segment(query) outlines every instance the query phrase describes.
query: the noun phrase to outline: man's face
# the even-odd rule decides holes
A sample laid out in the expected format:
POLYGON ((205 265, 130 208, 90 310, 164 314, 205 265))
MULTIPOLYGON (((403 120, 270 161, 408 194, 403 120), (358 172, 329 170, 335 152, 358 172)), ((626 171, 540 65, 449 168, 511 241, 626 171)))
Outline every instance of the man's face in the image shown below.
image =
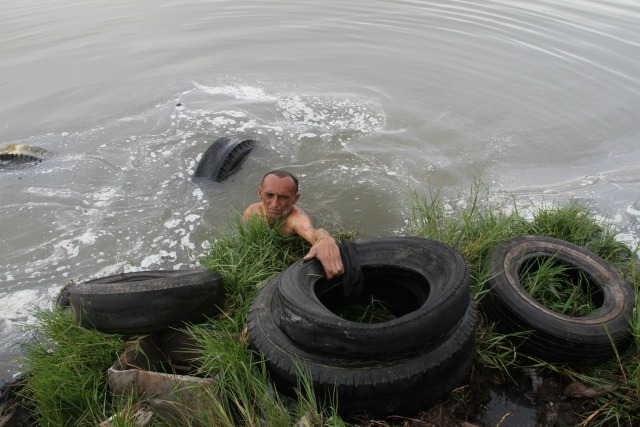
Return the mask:
POLYGON ((293 206, 301 196, 296 193, 295 182, 289 177, 279 177, 275 175, 267 175, 258 190, 259 196, 263 204, 264 212, 268 218, 279 219, 289 214, 293 206))

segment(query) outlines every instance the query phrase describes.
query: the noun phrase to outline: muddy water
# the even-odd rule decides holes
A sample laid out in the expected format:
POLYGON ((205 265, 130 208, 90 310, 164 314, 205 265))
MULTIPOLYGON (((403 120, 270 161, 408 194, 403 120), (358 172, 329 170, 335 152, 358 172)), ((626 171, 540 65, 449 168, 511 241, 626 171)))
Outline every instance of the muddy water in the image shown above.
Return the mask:
POLYGON ((626 0, 551 2, 529 0, 472 2, 354 1, 345 2, 217 1, 117 1, 7 0, 0 7, 0 144, 26 143, 47 149, 52 157, 32 168, 0 168, 0 217, 3 223, 0 256, 0 379, 8 379, 20 371, 19 353, 12 344, 25 338, 24 324, 32 323, 31 306, 47 306, 65 282, 127 271, 195 266, 210 239, 256 197, 256 184, 267 169, 286 168, 301 176, 301 204, 319 224, 337 224, 360 231, 363 237, 402 233, 412 193, 440 189, 452 197, 468 190, 475 178, 482 177, 497 199, 513 194, 525 203, 555 202, 577 197, 617 223, 630 244, 638 243, 640 211, 640 128, 637 117, 640 110, 640 4, 626 0), (226 134, 258 140, 258 145, 239 173, 222 185, 190 179, 201 155, 215 139, 226 134))

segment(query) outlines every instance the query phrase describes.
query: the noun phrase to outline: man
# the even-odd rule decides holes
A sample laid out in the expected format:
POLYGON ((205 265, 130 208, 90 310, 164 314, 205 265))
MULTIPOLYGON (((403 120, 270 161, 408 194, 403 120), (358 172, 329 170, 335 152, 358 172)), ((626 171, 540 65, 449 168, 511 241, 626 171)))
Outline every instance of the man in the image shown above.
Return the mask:
POLYGON ((289 172, 278 170, 274 170, 265 175, 258 189, 258 195, 261 201, 248 206, 244 212, 243 219, 255 215, 259 215, 265 218, 272 227, 277 220, 281 221, 281 230, 286 235, 296 233, 312 245, 310 250, 303 259, 317 258, 321 263, 328 279, 336 277, 342 274, 344 269, 338 246, 334 238, 324 229, 316 229, 304 211, 295 205, 300 197, 297 178, 289 172))

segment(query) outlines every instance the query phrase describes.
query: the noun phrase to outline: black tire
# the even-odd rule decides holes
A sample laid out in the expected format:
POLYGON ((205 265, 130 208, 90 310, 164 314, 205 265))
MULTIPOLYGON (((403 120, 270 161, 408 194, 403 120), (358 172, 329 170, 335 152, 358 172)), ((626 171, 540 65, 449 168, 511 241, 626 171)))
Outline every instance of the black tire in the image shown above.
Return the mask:
POLYGON ((218 139, 208 148, 199 163, 194 176, 207 178, 216 182, 222 182, 238 169, 241 164, 246 158, 255 145, 255 141, 251 140, 240 140, 230 136, 226 136, 218 139))
POLYGON ((47 154, 47 151, 41 148, 24 144, 13 144, 1 147, 0 148, 0 161, 14 164, 41 163, 47 154))
POLYGON ((171 326, 178 326, 184 323, 199 323, 218 313, 225 303, 225 291, 221 277, 216 273, 203 270, 179 270, 175 271, 136 272, 110 276, 70 285, 67 289, 68 301, 78 317, 81 325, 109 333, 128 335, 152 333, 171 326))
POLYGON ((404 354, 391 357, 365 357, 358 359, 327 355, 309 351, 292 341, 281 329, 282 309, 278 291, 278 280, 266 284, 254 300, 248 316, 248 327, 251 348, 263 355, 271 377, 279 391, 293 396, 299 371, 306 372, 310 376, 315 392, 320 399, 328 400, 336 392, 338 412, 344 417, 351 419, 364 413, 376 417, 413 414, 449 393, 462 382, 469 372, 475 351, 476 304, 473 298, 469 300, 462 317, 454 327, 438 341, 404 354))
POLYGON ((551 362, 575 362, 593 363, 609 359, 615 354, 611 342, 621 351, 627 348, 632 338, 629 328, 629 321, 633 312, 634 294, 632 289, 614 269, 598 256, 583 248, 559 239, 535 236, 513 238, 501 243, 494 248, 488 257, 489 291, 482 301, 482 308, 488 317, 497 322, 499 330, 509 333, 531 331, 529 335, 521 341, 519 349, 524 353, 551 362), (521 284, 518 274, 521 266, 537 257, 550 257, 582 271, 591 285, 599 288, 602 304, 587 316, 574 317, 558 313, 542 305, 528 294, 521 284))
POLYGON ((390 307, 396 318, 382 323, 363 323, 347 320, 334 313, 333 307, 351 300, 343 298, 341 278, 327 282, 320 264, 317 260, 300 261, 290 267, 279 276, 279 291, 282 302, 281 327, 289 337, 303 347, 335 356, 350 357, 391 355, 405 352, 417 347, 437 341, 454 327, 466 311, 470 298, 469 274, 466 263, 462 256, 450 246, 437 241, 419 238, 406 237, 356 242, 355 248, 364 277, 364 295, 356 295, 355 299, 363 296, 370 300, 370 295, 390 307))

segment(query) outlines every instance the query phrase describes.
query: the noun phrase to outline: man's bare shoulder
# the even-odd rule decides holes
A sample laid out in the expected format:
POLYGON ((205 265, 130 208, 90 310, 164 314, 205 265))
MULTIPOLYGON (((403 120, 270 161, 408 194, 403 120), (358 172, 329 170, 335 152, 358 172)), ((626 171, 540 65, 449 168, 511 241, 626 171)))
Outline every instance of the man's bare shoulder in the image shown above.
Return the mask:
POLYGON ((296 222, 294 223, 305 222, 309 222, 310 220, 307 214, 300 208, 296 206, 293 206, 290 213, 286 216, 287 221, 296 222))
POLYGON ((285 219, 283 226, 283 230, 285 234, 289 234, 294 231, 302 236, 301 230, 307 229, 313 227, 310 219, 307 215, 303 210, 299 208, 294 206, 290 212, 285 219))
POLYGON ((257 215, 262 215, 264 214, 262 204, 260 203, 253 203, 246 208, 243 214, 243 218, 246 218, 250 216, 257 215))

